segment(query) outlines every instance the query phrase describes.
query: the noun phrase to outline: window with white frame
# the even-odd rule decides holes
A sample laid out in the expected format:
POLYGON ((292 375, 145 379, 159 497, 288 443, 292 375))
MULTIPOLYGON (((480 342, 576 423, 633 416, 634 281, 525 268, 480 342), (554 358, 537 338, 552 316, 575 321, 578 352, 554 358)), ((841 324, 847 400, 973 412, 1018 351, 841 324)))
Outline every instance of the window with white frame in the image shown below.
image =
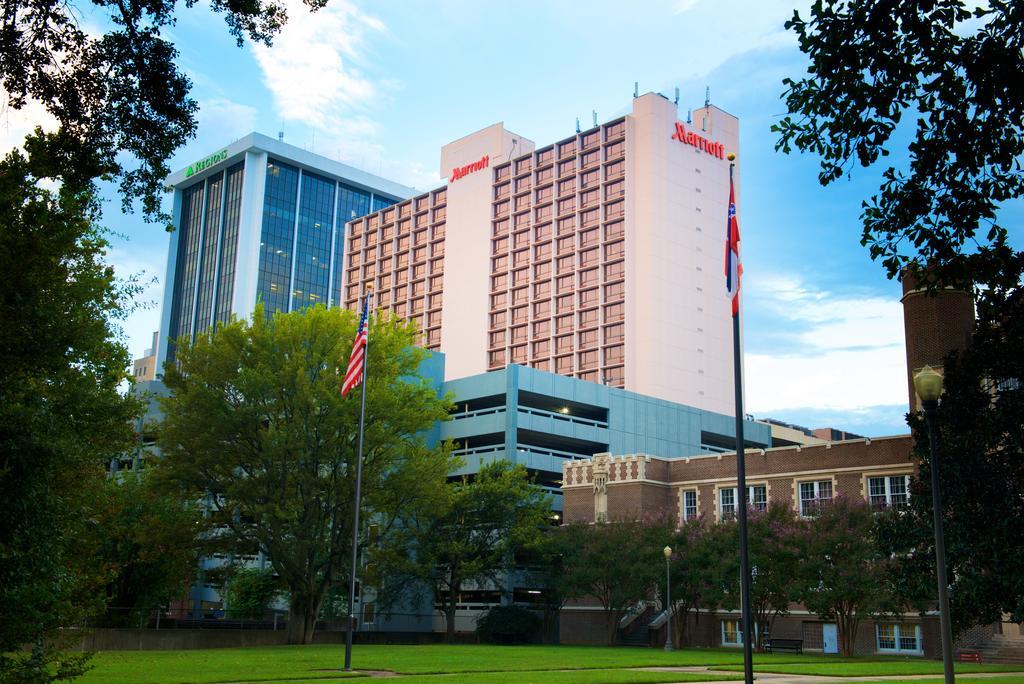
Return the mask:
POLYGON ((822 481, 802 482, 799 485, 800 499, 800 515, 805 517, 814 515, 821 506, 831 501, 833 494, 833 484, 831 480, 820 480, 822 481))
POLYGON ((868 477, 868 495, 870 505, 876 509, 893 508, 901 509, 907 507, 909 495, 909 475, 897 475, 899 476, 868 477))
MULTIPOLYGON (((738 503, 737 496, 737 488, 731 487, 729 488, 723 488, 719 490, 720 514, 723 519, 735 515, 738 503)), ((764 511, 767 507, 767 489, 765 484, 748 486, 747 498, 748 504, 758 511, 764 511)))
POLYGON ((697 508, 697 494, 696 490, 686 490, 682 492, 682 518, 684 521, 694 519, 698 516, 697 508))
POLYGON ((911 653, 920 654, 922 650, 920 625, 892 623, 877 623, 876 628, 876 639, 878 651, 892 653, 911 653))
POLYGON ((735 646, 742 645, 743 641, 743 634, 741 626, 741 621, 736 619, 727 619, 721 621, 722 645, 729 646, 735 646))

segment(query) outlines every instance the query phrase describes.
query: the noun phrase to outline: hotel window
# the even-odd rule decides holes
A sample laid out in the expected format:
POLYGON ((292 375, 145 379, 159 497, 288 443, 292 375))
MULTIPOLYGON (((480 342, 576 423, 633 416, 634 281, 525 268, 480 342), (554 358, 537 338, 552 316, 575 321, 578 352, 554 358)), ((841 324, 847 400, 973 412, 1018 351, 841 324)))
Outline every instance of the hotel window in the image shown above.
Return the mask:
MULTIPOLYGON (((436 241, 444 238, 445 234, 445 224, 435 225, 432 229, 432 240, 436 241)), ((443 245, 439 246, 443 249, 443 245)))
POLYGON ((391 294, 389 290, 383 290, 379 293, 379 297, 377 301, 377 304, 382 307, 387 307, 390 303, 391 299, 390 296, 391 294))
POLYGON ((432 291, 437 291, 441 289, 443 285, 443 276, 437 275, 439 276, 434 276, 429 279, 429 289, 432 291))
POLYGON ((536 208, 536 215, 535 219, 537 223, 549 220, 552 214, 552 206, 549 204, 536 208))
MULTIPOLYGON (((441 294, 431 294, 429 297, 429 308, 434 309, 441 308, 443 301, 441 294)), ((499 296, 503 297, 506 295, 503 293, 499 296)))
POLYGON ((697 517, 697 494, 696 490, 683 490, 681 500, 681 512, 683 521, 694 519, 697 517))
MULTIPOLYGON (((597 309, 588 309, 579 313, 579 326, 582 328, 597 326, 598 313, 597 309)), ((591 334, 593 337, 591 343, 596 345, 597 341, 597 330, 587 332, 588 338, 591 334)))
POLYGON ((395 296, 396 300, 403 300, 407 298, 407 293, 408 289, 406 285, 402 285, 397 287, 395 291, 395 296))
POLYGON ((596 306, 598 298, 598 288, 587 290, 585 290, 579 293, 579 299, 580 307, 596 306))
POLYGON ((570 216, 558 220, 558 235, 567 235, 571 233, 575 230, 575 216, 570 216))
POLYGON ((503 216, 508 214, 509 210, 509 203, 508 199, 503 201, 499 202, 494 205, 494 216, 497 217, 503 216))
POLYGON ((528 281, 528 269, 524 268, 514 272, 512 284, 515 286, 526 285, 528 281))
POLYGON ((446 216, 446 207, 440 207, 433 210, 433 222, 437 222, 445 220, 446 216))
POLYGON ((394 310, 396 315, 400 317, 405 317, 407 314, 407 305, 404 301, 396 304, 394 310))
POLYGON ((598 268, 581 271, 579 274, 579 284, 581 288, 596 285, 598 280, 598 268))
POLYGON ((544 300, 533 303, 534 311, 534 318, 546 318, 551 314, 550 300, 544 300))
POLYGON ((425 245, 427 241, 427 230, 419 230, 413 234, 413 245, 418 246, 425 245))
POLYGON ((528 246, 530 237, 529 230, 523 230, 513 234, 513 249, 519 249, 528 246))
POLYGON ((425 293, 425 282, 421 280, 412 283, 411 291, 412 297, 422 297, 425 293))
POLYGON ((537 182, 542 183, 547 182, 551 180, 553 175, 553 169, 550 167, 541 169, 537 172, 537 182))
POLYGON ((502 238, 498 238, 492 241, 492 254, 497 254, 502 253, 507 251, 508 247, 508 238, 503 236, 502 238))
MULTIPOLYGON (((550 280, 545 280, 547 281, 539 282, 534 284, 534 297, 539 298, 548 297, 551 293, 551 284, 550 280)), ((549 268, 549 264, 546 264, 549 268)), ((539 268, 542 265, 538 265, 539 268)))
POLYGON ((433 205, 441 204, 446 202, 446 194, 447 192, 445 188, 443 188, 436 191, 433 196, 433 205))
POLYGON ((507 314, 503 311, 498 312, 490 314, 490 324, 491 328, 500 328, 505 326, 507 322, 507 314))
POLYGON ((527 326, 519 326, 511 329, 511 342, 514 344, 525 342, 527 338, 527 326))
POLYGON ((577 377, 582 380, 589 382, 598 382, 598 371, 594 370, 587 371, 578 373, 577 377))
POLYGON ((557 242, 557 249, 559 253, 573 250, 575 246, 574 236, 566 236, 558 239, 557 242))
POLYGON ((595 169, 581 174, 581 188, 589 188, 594 186, 600 182, 599 170, 595 169))
POLYGON ((582 148, 585 149, 594 145, 598 144, 599 140, 599 131, 595 130, 594 131, 587 133, 582 136, 582 148))
POLYGON ((542 340, 533 343, 533 356, 536 358, 549 356, 550 352, 550 340, 542 340))
POLYGON ((605 169, 606 175, 606 180, 618 178, 624 175, 624 160, 619 160, 606 165, 605 169))
POLYGON ((558 263, 559 267, 558 272, 566 274, 558 277, 556 281, 556 288, 559 293, 564 293, 569 291, 574 287, 573 264, 571 257, 567 263, 563 262, 564 258, 560 258, 558 263))
POLYGON ((525 304, 528 300, 528 291, 526 287, 522 287, 512 291, 512 305, 518 305, 525 304))
POLYGON ((561 313, 572 312, 574 309, 574 304, 572 294, 557 296, 556 303, 556 307, 557 313, 561 313))
POLYGON ((576 164, 575 159, 571 159, 561 162, 559 165, 559 175, 563 176, 568 175, 574 173, 576 168, 576 164))
MULTIPOLYGON (((599 251, 597 247, 594 247, 580 252, 580 267, 585 268, 597 264, 599 257, 599 251)), ((581 242, 587 238, 585 234, 581 236, 581 242)), ((596 235, 596 231, 589 231, 595 235, 596 235)))
POLYGON ((623 298, 624 292, 623 282, 621 282, 605 285, 605 300, 609 302, 620 300, 623 298))
POLYGON ((580 196, 581 208, 587 208, 598 203, 599 199, 599 190, 596 188, 582 192, 580 196))
POLYGON ((552 161, 554 156, 554 147, 550 147, 536 153, 537 161, 539 165, 552 161))
POLYGON ((822 481, 804 482, 799 483, 800 499, 800 515, 803 517, 813 516, 823 505, 827 505, 831 501, 833 494, 832 480, 820 480, 822 481))
POLYGON ((413 283, 413 295, 416 299, 411 300, 411 307, 412 313, 417 314, 422 312, 424 307, 424 300, 416 295, 422 295, 422 292, 418 293, 415 291, 418 289, 422 290, 422 283, 413 283), (417 289, 417 285, 421 286, 417 289))
POLYGON ((437 311, 433 311, 428 313, 428 326, 431 327, 439 326, 441 323, 441 312, 437 311))
POLYGON ((378 287, 380 290, 389 289, 391 286, 392 277, 391 274, 383 274, 378 280, 378 287))
POLYGON ((576 205, 574 197, 563 199, 558 201, 558 214, 562 215, 575 212, 576 205))
POLYGON ((562 196, 574 193, 576 188, 576 184, 575 177, 558 182, 558 194, 562 196))
POLYGON ((580 247, 583 248, 594 246, 598 244, 599 238, 599 234, 598 229, 594 228, 580 232, 580 247))
POLYGON ((527 250, 521 250, 513 252, 512 259, 512 265, 515 267, 520 267, 526 265, 529 261, 529 256, 527 250))
MULTIPOLYGON (((605 260, 610 261, 622 257, 624 253, 624 241, 618 241, 605 245, 605 260)), ((606 240, 607 238, 607 232, 606 234, 606 240)))
POLYGON ((624 316, 624 304, 620 303, 613 304, 610 304, 604 307, 604 318, 605 322, 614 322, 623 320, 624 316))
POLYGON ((605 280, 614 280, 622 278, 624 275, 624 262, 620 261, 609 264, 604 267, 605 275, 604 274, 605 280))
POLYGON ((598 163, 600 159, 599 150, 593 150, 583 154, 581 157, 581 168, 585 168, 598 163))
POLYGON ((565 315, 563 316, 559 316, 556 320, 556 332, 559 333, 571 332, 573 328, 573 319, 571 315, 565 315))
MULTIPOLYGON (((517 212, 525 210, 529 208, 531 204, 530 199, 528 195, 521 196, 517 196, 513 202, 513 210, 517 212)), ((519 224, 520 216, 516 215, 516 220, 518 226, 519 224)))
POLYGON ((502 219, 494 222, 493 230, 493 234, 496 236, 503 235, 507 234, 509 227, 509 223, 507 219, 502 219))
MULTIPOLYGON (((598 334, 596 330, 588 330, 578 333, 579 343, 579 349, 587 349, 597 345, 598 334)), ((581 327, 583 324, 582 319, 583 315, 581 312, 581 327)), ((595 364, 596 362, 596 355, 595 357, 595 364)))
POLYGON ((534 258, 537 260, 541 260, 549 258, 551 254, 551 244, 549 241, 548 243, 538 244, 534 249, 534 258))
POLYGON ((564 356, 556 358, 556 373, 565 375, 566 374, 571 374, 573 370, 572 363, 572 356, 564 356))
MULTIPOLYGON (((538 242, 544 241, 550 239, 551 235, 551 223, 546 223, 536 227, 534 233, 534 239, 538 242)), ((550 250, 550 246, 546 247, 550 250)))
POLYGON ((877 648, 878 652, 920 654, 922 650, 920 625, 892 623, 876 623, 876 632, 877 648))
POLYGON ((573 348, 571 335, 556 337, 556 350, 560 353, 572 351, 573 348))
POLYGON ((583 212, 580 214, 581 222, 580 221, 582 227, 587 227, 597 224, 599 217, 599 208, 595 208, 583 212))
POLYGON ((390 240, 394 238, 395 233, 395 229, 393 225, 388 225, 381 228, 381 240, 390 240))
POLYGON ((514 325, 523 324, 527 323, 527 307, 523 306, 512 309, 512 322, 514 325))
POLYGON ((533 335, 535 338, 540 337, 545 337, 550 335, 551 328, 551 324, 549 320, 544 320, 533 323, 533 335))
MULTIPOLYGON (((719 500, 720 504, 719 511, 723 519, 734 515, 739 504, 737 497, 737 491, 735 487, 723 488, 719 490, 719 500)), ((767 507, 767 494, 766 485, 751 485, 747 487, 748 493, 747 497, 749 505, 758 511, 764 511, 767 507)))
POLYGON ((510 167, 509 163, 504 165, 496 168, 495 171, 495 176, 496 180, 501 181, 508 179, 510 175, 510 167))
POLYGON ((495 294, 491 296, 491 309, 498 309, 503 308, 507 306, 507 293, 503 293, 495 294))
POLYGON ((435 329, 428 331, 427 340, 428 346, 432 346, 439 345, 441 339, 440 330, 435 329))
POLYGON ((579 356, 579 368, 582 370, 587 370, 595 368, 597 366, 598 354, 596 350, 580 352, 579 356))
POLYGON ((495 200, 502 200, 508 198, 510 194, 510 183, 505 183, 495 187, 495 200))
POLYGON ((625 121, 619 121, 605 126, 605 140, 608 141, 622 136, 625 131, 625 121))
POLYGON ((442 273, 444 260, 443 258, 436 258, 431 260, 430 265, 430 270, 431 274, 437 275, 442 273))
POLYGON ((901 475, 897 476, 875 477, 868 478, 868 486, 869 502, 872 507, 877 509, 894 508, 901 509, 907 507, 909 492, 909 476, 901 475))
POLYGON ((604 372, 604 383, 608 385, 620 387, 624 384, 624 369, 620 366, 616 367, 606 368, 604 372))
POLYGON ((608 347, 605 350, 605 364, 610 365, 622 363, 624 357, 623 353, 624 349, 622 344, 608 347))
POLYGON ((508 266, 508 257, 504 255, 502 256, 492 258, 492 272, 503 271, 507 270, 508 266))
POLYGON ((576 149, 576 140, 572 140, 559 144, 559 156, 564 157, 575 153, 576 149))
POLYGON ((515 163, 515 172, 517 175, 531 170, 532 166, 532 157, 527 157, 517 160, 515 163))
POLYGON ((408 249, 410 244, 410 239, 408 235, 404 235, 399 238, 398 243, 398 250, 403 251, 408 249))
POLYGON ((616 182, 608 184, 605 189, 605 200, 611 200, 616 199, 622 196, 624 192, 624 182, 620 180, 616 182))
POLYGON ((605 206, 605 220, 615 220, 623 217, 624 213, 624 201, 619 201, 605 206))
POLYGON ((418 229, 423 228, 427 225, 428 221, 428 214, 425 212, 414 217, 414 227, 418 229))
POLYGON ((489 367, 504 366, 505 355, 504 350, 499 350, 497 351, 493 351, 489 353, 489 367))
POLYGON ((620 157, 624 154, 624 142, 620 141, 609 145, 605 147, 605 156, 606 160, 611 160, 620 157))

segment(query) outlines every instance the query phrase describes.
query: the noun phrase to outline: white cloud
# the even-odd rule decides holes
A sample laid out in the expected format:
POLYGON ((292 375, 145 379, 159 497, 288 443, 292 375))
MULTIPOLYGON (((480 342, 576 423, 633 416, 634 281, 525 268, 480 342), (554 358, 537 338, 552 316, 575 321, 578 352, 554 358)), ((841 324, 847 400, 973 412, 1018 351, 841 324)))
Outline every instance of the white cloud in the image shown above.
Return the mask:
POLYGON ((677 0, 672 8, 672 13, 677 14, 684 13, 694 8, 698 4, 699 0, 677 0))
POLYGON ((836 293, 808 288, 802 281, 791 277, 775 277, 750 284, 747 303, 771 314, 772 333, 784 341, 768 349, 747 337, 747 348, 756 348, 745 355, 747 399, 750 412, 758 413, 796 407, 855 410, 878 405, 899 405, 906 401, 906 380, 902 309, 898 300, 854 292, 836 293))
POLYGON ((253 50, 267 86, 272 93, 280 116, 285 120, 302 122, 314 128, 346 135, 367 135, 376 132, 376 123, 360 112, 364 106, 378 97, 380 87, 356 66, 362 61, 362 51, 369 38, 387 33, 387 28, 377 19, 365 14, 346 0, 334 0, 321 10, 313 12, 299 0, 286 0, 288 22, 271 46, 254 45, 253 50))
POLYGON ((37 125, 48 131, 57 129, 57 121, 46 109, 42 104, 34 100, 29 100, 23 108, 15 109, 9 105, 9 95, 5 90, 0 90, 0 153, 5 154, 12 149, 21 148, 25 138, 37 125))

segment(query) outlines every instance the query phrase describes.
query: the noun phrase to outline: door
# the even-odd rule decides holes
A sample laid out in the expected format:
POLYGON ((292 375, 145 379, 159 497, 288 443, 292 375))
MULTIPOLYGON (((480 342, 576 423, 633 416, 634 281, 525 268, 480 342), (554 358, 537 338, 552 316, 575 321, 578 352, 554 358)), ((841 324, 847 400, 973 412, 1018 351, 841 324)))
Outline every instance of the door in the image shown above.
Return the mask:
POLYGON ((827 654, 834 654, 839 652, 838 646, 837 629, 837 625, 833 623, 823 624, 822 634, 823 638, 823 652, 827 654))

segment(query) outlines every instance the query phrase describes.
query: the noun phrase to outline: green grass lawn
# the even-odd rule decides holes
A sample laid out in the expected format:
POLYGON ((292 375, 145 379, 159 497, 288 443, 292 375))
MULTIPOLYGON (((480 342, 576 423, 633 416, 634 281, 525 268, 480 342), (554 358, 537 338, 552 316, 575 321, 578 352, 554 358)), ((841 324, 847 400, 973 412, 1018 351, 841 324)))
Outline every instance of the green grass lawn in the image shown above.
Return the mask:
MULTIPOLYGON (((732 672, 742 669, 742 652, 734 649, 689 649, 667 653, 659 649, 613 648, 594 646, 534 646, 436 645, 410 646, 356 645, 353 654, 353 667, 357 670, 384 670, 403 674, 396 681, 444 684, 456 682, 513 682, 517 684, 540 684, 708 681, 737 678, 732 672), (708 666, 720 671, 713 674, 641 671, 625 669, 658 666, 708 666)), ((96 653, 92 670, 79 681, 89 684, 135 683, 156 684, 287 681, 291 684, 341 680, 344 647, 332 645, 313 645, 170 651, 128 651, 96 653)), ((847 676, 899 676, 915 674, 941 674, 941 662, 887 658, 840 659, 834 656, 778 654, 755 654, 755 672, 763 672, 847 676)), ((958 673, 1021 671, 1013 666, 958 664, 958 673)), ((1009 677, 996 680, 1000 684, 1024 684, 1024 677, 1009 677)))

